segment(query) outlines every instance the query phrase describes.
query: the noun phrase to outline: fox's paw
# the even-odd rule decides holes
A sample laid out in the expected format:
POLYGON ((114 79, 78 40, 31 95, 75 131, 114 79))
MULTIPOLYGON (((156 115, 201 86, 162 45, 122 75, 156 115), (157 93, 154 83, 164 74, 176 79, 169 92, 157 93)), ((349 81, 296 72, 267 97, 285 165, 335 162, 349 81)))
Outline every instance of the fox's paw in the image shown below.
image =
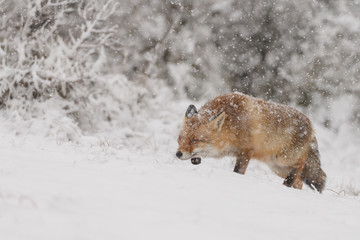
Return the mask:
POLYGON ((191 163, 195 165, 197 165, 201 163, 201 158, 191 158, 191 163))

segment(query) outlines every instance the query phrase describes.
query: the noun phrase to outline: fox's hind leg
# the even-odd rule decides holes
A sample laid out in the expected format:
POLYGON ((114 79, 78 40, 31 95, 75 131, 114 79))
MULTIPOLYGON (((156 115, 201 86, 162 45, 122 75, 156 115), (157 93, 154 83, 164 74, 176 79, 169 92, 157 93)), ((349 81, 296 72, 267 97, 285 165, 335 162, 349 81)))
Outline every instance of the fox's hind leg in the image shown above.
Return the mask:
POLYGON ((304 166, 303 164, 300 168, 296 168, 292 170, 290 174, 286 177, 283 183, 285 186, 292 187, 296 189, 302 189, 303 183, 302 177, 301 174, 303 170, 304 166))
POLYGON ((241 174, 245 174, 246 170, 253 152, 252 150, 248 150, 243 152, 237 156, 236 163, 234 168, 234 172, 240 173, 241 174))

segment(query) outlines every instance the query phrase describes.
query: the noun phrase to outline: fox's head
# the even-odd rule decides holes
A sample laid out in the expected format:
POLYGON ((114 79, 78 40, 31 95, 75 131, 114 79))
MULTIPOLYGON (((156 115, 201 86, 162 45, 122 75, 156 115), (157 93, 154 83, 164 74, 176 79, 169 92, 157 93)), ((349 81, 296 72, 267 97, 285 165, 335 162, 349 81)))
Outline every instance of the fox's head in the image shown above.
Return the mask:
POLYGON ((216 137, 220 131, 225 120, 226 115, 224 111, 221 112, 209 117, 209 114, 200 114, 194 105, 190 105, 185 113, 185 117, 182 128, 177 141, 179 146, 176 156, 181 159, 184 160, 197 157, 215 157, 219 154, 214 149, 214 141, 216 137))

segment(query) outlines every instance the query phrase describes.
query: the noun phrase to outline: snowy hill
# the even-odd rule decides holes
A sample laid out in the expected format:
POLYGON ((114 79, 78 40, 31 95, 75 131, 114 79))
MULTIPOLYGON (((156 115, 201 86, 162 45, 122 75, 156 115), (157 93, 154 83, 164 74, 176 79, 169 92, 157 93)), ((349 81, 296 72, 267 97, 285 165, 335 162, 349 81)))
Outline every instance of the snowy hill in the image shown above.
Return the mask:
POLYGON ((264 165, 255 161, 251 162, 247 174, 243 176, 232 172, 234 160, 230 158, 220 159, 204 159, 201 165, 195 166, 188 161, 177 160, 174 156, 177 128, 181 120, 162 125, 156 121, 152 123, 153 129, 164 128, 143 142, 135 141, 137 145, 125 147, 115 138, 97 137, 83 137, 80 143, 60 142, 33 136, 20 136, 4 133, 1 140, 0 193, 0 239, 12 240, 25 239, 205 239, 308 239, 359 239, 360 205, 359 191, 360 167, 356 160, 360 150, 352 145, 356 139, 350 134, 345 136, 337 135, 318 127, 318 135, 324 169, 328 176, 328 182, 323 194, 317 193, 306 187, 301 191, 282 186, 282 180, 276 176, 264 165))

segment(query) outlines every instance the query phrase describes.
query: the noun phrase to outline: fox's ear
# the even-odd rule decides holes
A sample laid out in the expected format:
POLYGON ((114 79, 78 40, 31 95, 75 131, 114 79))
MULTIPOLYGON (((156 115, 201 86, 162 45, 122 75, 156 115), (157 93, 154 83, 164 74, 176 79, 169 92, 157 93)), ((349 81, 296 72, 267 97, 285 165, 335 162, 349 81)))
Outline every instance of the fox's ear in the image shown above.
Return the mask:
POLYGON ((195 106, 191 104, 191 106, 190 104, 185 114, 186 119, 187 118, 190 118, 197 114, 198 113, 196 108, 195 106))
POLYGON ((213 117, 214 118, 210 120, 210 125, 212 129, 216 131, 220 131, 225 120, 226 115, 224 111, 221 112, 217 115, 213 117))

